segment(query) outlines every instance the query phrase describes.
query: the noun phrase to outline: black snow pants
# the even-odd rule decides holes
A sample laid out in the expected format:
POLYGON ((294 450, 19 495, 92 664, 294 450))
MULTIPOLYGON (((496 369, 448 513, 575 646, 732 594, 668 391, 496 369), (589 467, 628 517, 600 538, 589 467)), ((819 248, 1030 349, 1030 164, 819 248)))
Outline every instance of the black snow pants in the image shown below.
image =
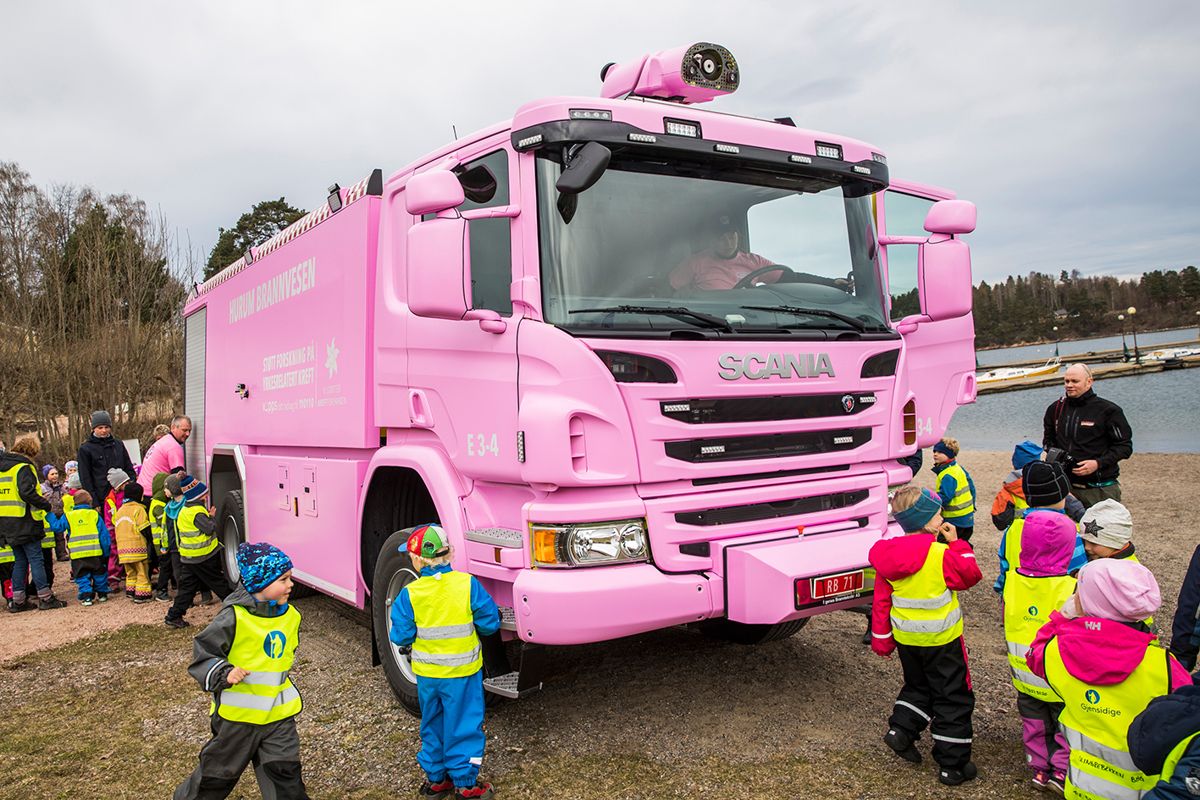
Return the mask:
POLYGON ((897 650, 903 671, 904 683, 895 703, 888 725, 905 732, 915 741, 928 725, 933 740, 932 757, 943 768, 960 768, 970 760, 973 733, 972 722, 974 700, 964 640, 960 637, 949 643, 932 647, 915 646, 897 643, 897 650))

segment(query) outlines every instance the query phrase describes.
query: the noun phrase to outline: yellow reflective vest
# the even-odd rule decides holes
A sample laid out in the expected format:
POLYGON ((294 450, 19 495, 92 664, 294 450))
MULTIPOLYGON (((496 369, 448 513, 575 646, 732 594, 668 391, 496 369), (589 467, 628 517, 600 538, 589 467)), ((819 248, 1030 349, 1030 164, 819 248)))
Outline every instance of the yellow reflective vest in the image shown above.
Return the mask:
POLYGON ((912 575, 889 581, 893 588, 890 617, 894 640, 902 644, 920 646, 937 646, 950 643, 963 634, 962 614, 956 591, 949 589, 946 583, 943 570, 944 555, 948 549, 947 545, 935 541, 931 545, 922 568, 912 575))
POLYGON ((168 548, 168 544, 166 534, 166 528, 163 523, 165 514, 166 502, 158 498, 154 498, 149 505, 149 517, 153 539, 156 546, 161 552, 165 553, 168 548))
POLYGON ((1048 683, 1064 705, 1058 721, 1071 749, 1065 796, 1085 800, 1104 798, 1111 800, 1137 800, 1154 787, 1160 776, 1143 774, 1132 761, 1127 742, 1128 729, 1134 718, 1144 710, 1152 699, 1170 692, 1169 653, 1154 641, 1148 645, 1141 663, 1124 681, 1114 685, 1094 686, 1077 679, 1066 670, 1056 637, 1047 644, 1045 651, 1045 670, 1048 683))
POLYGON ((961 466, 956 463, 951 463, 938 473, 939 481, 945 476, 949 476, 953 479, 955 486, 954 495, 949 503, 945 505, 942 511, 943 518, 948 520, 973 514, 975 509, 966 473, 961 466))
POLYGON ((70 558, 74 560, 90 557, 103 557, 103 548, 98 528, 103 524, 98 514, 94 509, 83 507, 73 507, 66 515, 68 526, 68 535, 67 542, 70 558))
POLYGON ((207 512, 203 505, 185 505, 180 511, 176 521, 176 527, 180 557, 183 561, 192 563, 200 561, 208 557, 217 548, 218 543, 214 535, 201 532, 196 526, 195 521, 196 517, 207 512))
POLYGON ((416 637, 412 645, 411 664, 415 675, 432 678, 452 678, 473 675, 482 668, 481 644, 475 629, 471 601, 471 578, 469 574, 451 570, 420 577, 406 587, 413 610, 416 627, 416 637))
POLYGON ((1075 591, 1076 579, 1069 576, 1033 577, 1018 573, 1008 575, 1003 592, 1004 625, 1008 651, 1008 658, 1013 682, 1018 691, 1045 702, 1058 702, 1058 698, 1043 679, 1030 672, 1026 659, 1030 647, 1039 629, 1048 622, 1051 611, 1059 609, 1075 591))
POLYGON ((1164 761, 1161 775, 1163 780, 1170 781, 1175 771, 1176 767, 1191 743, 1200 735, 1199 732, 1185 738, 1173 748, 1164 761))
MULTIPOLYGON (((21 469, 26 468, 33 472, 36 486, 36 472, 30 463, 22 462, 0 473, 0 517, 15 518, 23 518, 29 509, 27 504, 20 496, 18 490, 18 475, 21 469)), ((33 508, 31 514, 33 519, 44 523, 46 512, 41 509, 33 508)))
POLYGON ((227 659, 233 666, 248 670, 249 674, 236 685, 226 686, 215 694, 210 714, 215 710, 223 719, 237 722, 264 725, 294 716, 302 710, 302 700, 289 675, 298 643, 298 632, 302 615, 290 604, 284 613, 275 617, 262 617, 239 605, 232 605, 236 620, 235 635, 227 659))
POLYGON ((9 563, 13 563, 15 560, 15 556, 11 547, 6 545, 7 546, 0 546, 0 564, 9 563))
POLYGON ((55 535, 51 526, 48 513, 43 513, 42 521, 44 534, 41 544, 42 549, 53 549, 55 546, 55 535))

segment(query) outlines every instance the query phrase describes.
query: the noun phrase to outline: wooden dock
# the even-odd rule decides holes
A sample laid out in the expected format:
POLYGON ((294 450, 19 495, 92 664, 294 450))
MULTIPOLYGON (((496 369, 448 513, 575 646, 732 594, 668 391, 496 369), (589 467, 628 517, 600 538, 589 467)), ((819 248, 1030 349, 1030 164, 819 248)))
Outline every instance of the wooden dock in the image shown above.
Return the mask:
MULTIPOLYGON (((1037 387, 1061 385, 1063 372, 1070 363, 1086 363, 1092 368, 1095 380, 1101 380, 1157 372, 1169 369, 1200 367, 1200 356, 1187 357, 1169 362, 1146 360, 1143 354, 1156 350, 1193 347, 1200 345, 1196 340, 1169 344, 1157 344, 1147 348, 1138 348, 1143 355, 1141 364, 1131 361, 1124 361, 1124 352, 1120 350, 1095 351, 1063 357, 1063 368, 1056 374, 1002 381, 978 385, 977 395, 1016 391, 1037 387)), ((1046 363, 1045 359, 1034 360, 987 367, 987 369, 1039 366, 1046 363)))

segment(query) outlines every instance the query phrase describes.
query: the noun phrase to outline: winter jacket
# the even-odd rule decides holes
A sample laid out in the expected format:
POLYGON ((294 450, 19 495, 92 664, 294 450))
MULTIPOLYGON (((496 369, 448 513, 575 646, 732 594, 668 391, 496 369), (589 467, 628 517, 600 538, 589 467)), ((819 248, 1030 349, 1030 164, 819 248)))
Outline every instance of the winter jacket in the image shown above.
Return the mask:
POLYGON ((205 692, 215 692, 227 687, 226 676, 235 667, 227 659, 235 637, 236 629, 236 613, 233 606, 242 606, 256 616, 265 617, 279 616, 286 612, 288 605, 274 602, 259 602, 240 583, 223 601, 221 609, 205 629, 194 638, 193 660, 188 669, 189 673, 200 685, 205 692))
MULTIPOLYGON (((998 552, 999 562, 999 574, 993 585, 993 590, 1002 595, 1010 565, 1007 555, 1007 539, 1008 531, 1006 530, 1001 536, 998 552)), ((1075 547, 1068 570, 1069 574, 1073 574, 1083 567, 1088 561, 1082 538, 1077 534, 1075 547)), ((1057 509, 1039 507, 1026 509, 1024 516, 1034 513, 1066 513, 1057 509)))
MULTIPOLYGON (((1059 644, 1059 652, 1066 670, 1077 680, 1095 686, 1115 685, 1128 679, 1141 663, 1149 646, 1158 639, 1141 623, 1127 623, 1087 616, 1069 619, 1055 610, 1046 624, 1037 634, 1026 657, 1029 668, 1037 676, 1045 679, 1045 650, 1050 641, 1057 637, 1059 644)), ((1169 661, 1171 690, 1193 683, 1186 669, 1173 657, 1167 656, 1169 661)))
POLYGON ((1074 485, 1083 486, 1117 480, 1119 476, 1119 461, 1130 457, 1132 453, 1132 432, 1122 409, 1115 403, 1099 397, 1090 389, 1078 398, 1063 397, 1048 407, 1044 416, 1044 432, 1043 447, 1060 447, 1079 461, 1094 459, 1100 464, 1096 472, 1087 476, 1068 475, 1074 485))
POLYGON ((1171 652, 1190 670, 1196 667, 1197 653, 1200 648, 1200 545, 1193 554, 1179 593, 1172 629, 1171 652))
POLYGON ((123 504, 112 516, 112 522, 119 563, 123 564, 144 561, 148 559, 147 541, 143 532, 149 530, 150 524, 147 510, 139 503, 130 501, 123 504))
MULTIPOLYGON (((892 589, 891 581, 911 576, 921 570, 935 541, 933 533, 915 533, 881 540, 873 545, 869 553, 869 562, 877 570, 872 609, 872 650, 880 655, 889 655, 895 648, 890 618, 892 589)), ((982 577, 970 544, 963 540, 955 540, 948 545, 943 557, 942 569, 947 588, 956 591, 968 589, 976 584, 982 577)))
MULTIPOLYGON (((1155 698, 1131 724, 1128 735, 1129 750, 1134 762, 1141 771, 1150 775, 1159 774, 1169 753, 1186 738, 1200 732, 1200 686, 1185 686, 1172 693, 1155 698)), ((1159 783, 1144 796, 1145 800, 1193 800, 1200 795, 1200 736, 1188 745, 1171 775, 1161 774, 1159 783)))
POLYGON ((109 468, 118 468, 123 470, 132 478, 135 473, 131 460, 123 442, 111 436, 102 439, 92 434, 79 448, 77 457, 80 480, 83 488, 91 494, 94 508, 101 511, 104 507, 104 500, 112 489, 107 477, 109 468))
MULTIPOLYGON (((994 499, 991 510, 992 521, 997 530, 1004 531, 1011 525, 1017 514, 1014 498, 1019 498, 1023 501, 1024 497, 1020 470, 1012 470, 1005 479, 1001 489, 994 499)), ((1068 495, 1065 501, 1065 513, 1076 523, 1080 522, 1086 509, 1080 501, 1072 495, 1068 495)))
POLYGON ((0 472, 5 472, 21 464, 27 464, 29 468, 22 468, 17 471, 16 478, 17 495, 27 505, 23 517, 0 517, 0 546, 18 546, 42 540, 44 533, 44 527, 42 521, 33 517, 33 510, 50 511, 50 503, 42 495, 37 477, 36 466, 26 457, 10 451, 0 451, 0 472))
POLYGON ((52 514, 63 514, 63 505, 62 498, 66 491, 65 483, 61 481, 56 484, 52 484, 48 481, 41 483, 41 494, 50 502, 52 514))

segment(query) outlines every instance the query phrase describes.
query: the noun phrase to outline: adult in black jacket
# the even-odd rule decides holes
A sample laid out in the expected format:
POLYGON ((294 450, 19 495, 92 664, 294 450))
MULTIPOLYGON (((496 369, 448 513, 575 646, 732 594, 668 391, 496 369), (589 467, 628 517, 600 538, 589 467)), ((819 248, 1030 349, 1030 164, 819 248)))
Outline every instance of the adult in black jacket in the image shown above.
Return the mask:
POLYGON ((1044 449, 1057 448, 1066 452, 1078 463, 1070 472, 1073 493, 1087 508, 1105 499, 1121 500, 1118 462, 1131 456, 1133 450, 1131 429, 1121 408, 1114 403, 1098 397, 1092 389, 1093 379, 1091 369, 1083 363, 1069 366, 1064 376, 1065 396, 1049 406, 1044 416, 1044 449))
POLYGON ((1193 554, 1180 590, 1173 623, 1170 651, 1188 670, 1194 670, 1196 666, 1198 650, 1200 650, 1200 545, 1193 554))
POLYGON ((133 464, 123 442, 112 436, 112 421, 108 412, 101 410, 91 414, 92 435, 79 447, 77 458, 81 485, 93 498, 92 507, 103 516, 104 501, 112 488, 108 480, 108 470, 114 468, 122 470, 129 476, 134 475, 133 464))
POLYGON ((40 515, 50 510, 50 503, 42 496, 34 462, 40 451, 40 445, 35 436, 27 435, 17 439, 11 451, 0 452, 0 546, 11 546, 14 558, 12 565, 12 602, 7 609, 11 612, 26 611, 27 575, 31 574, 38 596, 40 609, 60 608, 65 604, 55 598, 46 575, 41 545, 44 534, 44 527, 40 515))
POLYGON ((1200 695, 1200 686, 1184 686, 1171 693, 1154 698, 1143 712, 1134 719, 1128 731, 1128 743, 1130 756, 1138 769, 1147 774, 1160 776, 1160 781, 1143 796, 1144 800, 1192 800, 1200 795, 1200 735, 1200 695), (1168 756, 1172 756, 1173 764, 1163 767, 1168 756), (1175 749, 1182 746, 1182 752, 1174 753, 1175 749))

